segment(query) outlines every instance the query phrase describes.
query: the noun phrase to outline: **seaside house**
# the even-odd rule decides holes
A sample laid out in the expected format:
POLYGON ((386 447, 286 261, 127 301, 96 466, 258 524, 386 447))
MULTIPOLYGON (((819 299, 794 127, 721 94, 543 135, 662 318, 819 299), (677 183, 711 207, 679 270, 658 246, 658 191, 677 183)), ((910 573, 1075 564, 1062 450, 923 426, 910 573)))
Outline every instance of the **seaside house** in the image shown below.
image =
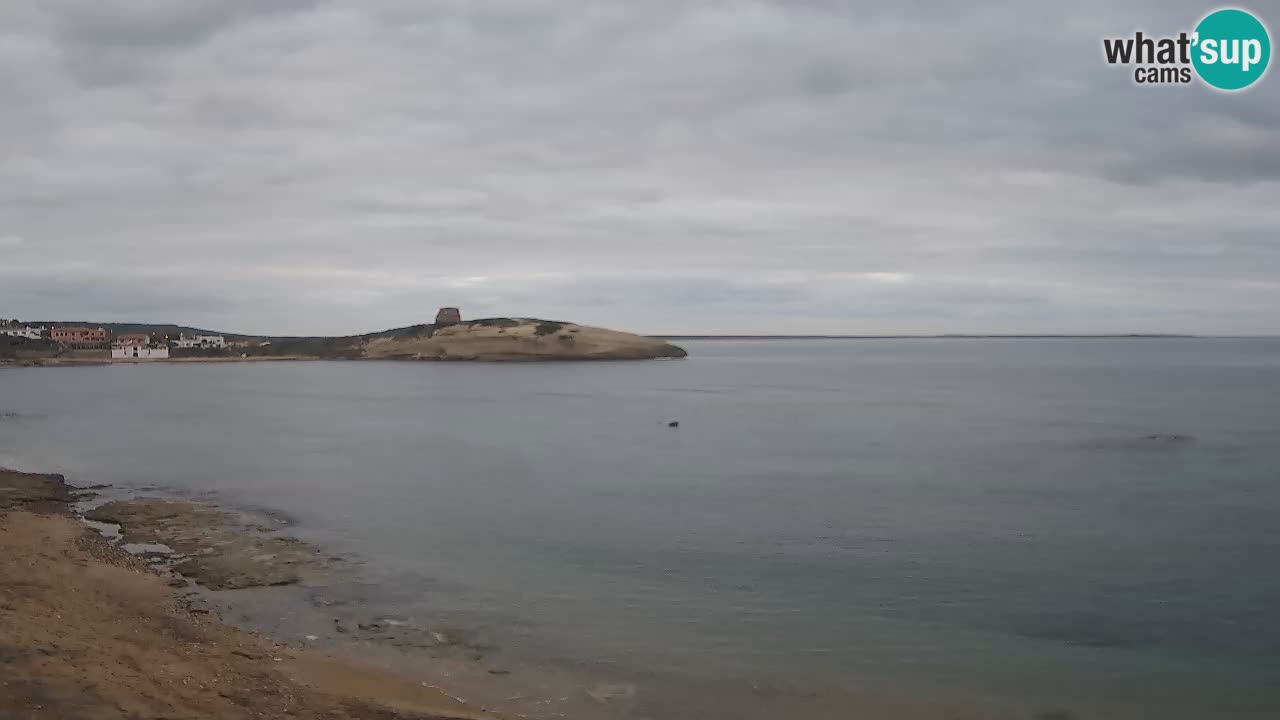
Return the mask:
POLYGON ((48 332, 48 328, 43 326, 35 327, 28 325, 10 324, 0 328, 0 335, 12 337, 18 337, 35 340, 39 340, 44 338, 48 332))
POLYGON ((218 335, 193 335, 189 336, 184 333, 173 343, 176 347, 182 349, 198 348, 205 349, 220 349, 226 347, 226 342, 224 336, 218 335))
POLYGON ((128 361, 166 359, 170 358, 170 350, 168 345, 154 343, 149 335, 142 333, 130 333, 117 336, 112 344, 111 353, 112 360, 130 360, 128 361))
POLYGON ((150 360, 167 359, 171 356, 168 345, 113 345, 111 352, 112 360, 150 360))
POLYGON ((76 348, 87 349, 94 349, 104 347, 107 341, 107 332, 105 328, 99 327, 95 328, 82 326, 61 326, 49 329, 49 339, 60 344, 76 348))

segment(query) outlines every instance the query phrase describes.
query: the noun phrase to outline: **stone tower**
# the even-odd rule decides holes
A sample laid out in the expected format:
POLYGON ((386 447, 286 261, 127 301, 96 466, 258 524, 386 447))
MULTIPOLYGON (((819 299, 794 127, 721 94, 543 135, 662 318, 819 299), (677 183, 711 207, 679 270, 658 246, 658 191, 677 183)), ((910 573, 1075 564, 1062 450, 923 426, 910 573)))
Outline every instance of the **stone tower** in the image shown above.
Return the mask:
POLYGON ((437 312, 434 323, 436 327, 442 327, 459 324, 461 322, 461 318, 459 309, 455 307, 443 307, 437 312))

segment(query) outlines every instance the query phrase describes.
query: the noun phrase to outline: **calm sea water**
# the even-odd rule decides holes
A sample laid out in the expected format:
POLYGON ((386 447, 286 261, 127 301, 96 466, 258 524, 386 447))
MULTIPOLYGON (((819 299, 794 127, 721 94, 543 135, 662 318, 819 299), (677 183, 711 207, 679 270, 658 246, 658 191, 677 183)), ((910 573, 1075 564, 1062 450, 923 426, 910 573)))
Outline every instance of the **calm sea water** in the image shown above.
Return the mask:
POLYGON ((63 472, 76 481, 206 494, 226 504, 279 510, 296 519, 296 533, 360 564, 331 592, 360 607, 463 630, 506 661, 633 679, 640 692, 618 717, 878 717, 875 702, 927 702, 921 717, 1132 718, 1280 718, 1280 340, 919 340, 688 342, 688 361, 587 364, 320 363, 127 366, 0 370, 0 464, 63 472))

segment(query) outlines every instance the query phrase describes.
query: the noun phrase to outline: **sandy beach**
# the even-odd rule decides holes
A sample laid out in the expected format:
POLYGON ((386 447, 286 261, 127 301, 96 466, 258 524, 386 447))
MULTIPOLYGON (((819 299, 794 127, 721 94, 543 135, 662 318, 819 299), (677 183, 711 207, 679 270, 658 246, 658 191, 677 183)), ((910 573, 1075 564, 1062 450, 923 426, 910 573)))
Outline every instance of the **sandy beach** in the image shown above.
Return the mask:
POLYGON ((0 717, 27 720, 105 720, 145 718, 311 718, 331 720, 415 720, 451 718, 477 720, 494 717, 453 699, 447 693, 377 667, 299 647, 280 644, 222 623, 213 612, 192 602, 184 592, 188 581, 153 567, 104 540, 73 516, 69 508, 79 495, 56 475, 27 474, 0 469, 0 669, 0 717))

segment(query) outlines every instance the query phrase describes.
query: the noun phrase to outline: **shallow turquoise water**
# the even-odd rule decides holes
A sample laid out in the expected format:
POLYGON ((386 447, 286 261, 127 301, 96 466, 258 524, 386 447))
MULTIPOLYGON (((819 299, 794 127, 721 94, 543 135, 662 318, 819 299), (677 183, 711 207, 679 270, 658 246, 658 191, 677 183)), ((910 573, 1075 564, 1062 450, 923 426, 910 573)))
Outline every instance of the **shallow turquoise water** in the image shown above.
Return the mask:
POLYGON ((658 689, 644 711, 655 717, 717 717, 717 700, 744 688, 774 687, 781 701, 759 705, 775 715, 791 695, 804 702, 862 692, 995 707, 1015 718, 1064 707, 1080 717, 1280 718, 1280 340, 960 340, 685 342, 693 357, 679 362, 522 365, 351 363, 127 366, 0 370, 0 464, 65 472, 74 479, 211 494, 222 502, 282 511, 296 519, 298 534, 362 563, 352 584, 330 590, 381 611, 461 626, 516 661, 606 668, 658 689))

